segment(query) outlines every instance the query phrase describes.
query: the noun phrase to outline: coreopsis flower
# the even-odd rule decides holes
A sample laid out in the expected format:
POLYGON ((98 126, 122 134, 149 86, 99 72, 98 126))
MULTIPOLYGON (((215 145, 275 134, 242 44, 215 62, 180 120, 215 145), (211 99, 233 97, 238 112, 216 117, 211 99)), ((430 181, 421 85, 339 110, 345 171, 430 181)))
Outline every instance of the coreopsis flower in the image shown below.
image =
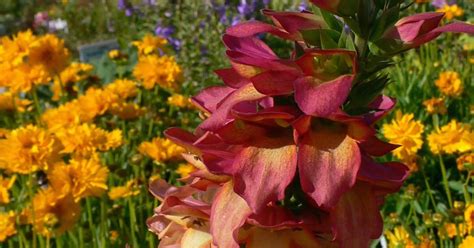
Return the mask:
POLYGON ((391 152, 398 158, 402 160, 406 160, 411 157, 415 155, 422 146, 423 142, 422 137, 424 126, 421 121, 414 120, 414 114, 402 114, 402 112, 398 110, 396 113, 395 118, 389 123, 383 125, 382 130, 383 136, 393 143, 401 146, 391 152))
POLYGON ((470 232, 473 230, 474 226, 474 204, 470 203, 466 208, 464 212, 464 220, 467 225, 468 229, 469 233, 470 232))
POLYGON ((456 4, 448 5, 450 4, 445 4, 444 6, 436 10, 436 12, 444 13, 445 14, 444 18, 448 20, 451 20, 457 17, 459 17, 463 16, 464 12, 464 11, 461 7, 456 4))
POLYGON ((80 208, 79 203, 75 202, 71 194, 64 195, 62 192, 56 192, 53 188, 49 187, 48 188, 39 190, 39 191, 33 198, 31 206, 27 207, 23 212, 26 217, 28 222, 32 225, 34 230, 44 236, 49 237, 60 234, 72 228, 78 219, 80 214, 80 208))
POLYGON ((456 97, 461 95, 463 91, 463 84, 458 73, 453 71, 445 71, 440 74, 438 79, 435 81, 435 85, 437 86, 441 93, 447 96, 456 97))
POLYGON ((108 57, 113 60, 119 59, 121 54, 119 50, 115 49, 111 50, 108 53, 108 57))
POLYGON ((169 98, 168 96, 167 102, 169 105, 181 108, 192 108, 193 106, 191 103, 190 99, 180 94, 172 94, 169 98))
POLYGON ((12 93, 26 93, 30 91, 34 86, 48 83, 50 81, 50 77, 47 71, 45 71, 43 67, 39 65, 31 65, 24 63, 10 69, 4 76, 4 80, 8 81, 6 85, 12 93))
POLYGON ((116 200, 121 198, 125 198, 138 195, 140 192, 139 188, 138 188, 136 180, 130 180, 123 186, 121 186, 113 187, 109 190, 108 195, 111 200, 116 200))
POLYGON ((55 133, 58 138, 64 147, 61 153, 73 153, 74 157, 84 158, 88 158, 95 154, 98 151, 106 151, 117 147, 122 144, 122 131, 117 129, 111 132, 98 128, 96 125, 84 123, 84 124, 58 130, 55 133))
POLYGON ((85 122, 91 121, 94 116, 87 112, 81 106, 77 100, 72 101, 67 103, 56 108, 49 109, 45 110, 41 116, 41 121, 46 124, 49 130, 53 131, 53 132, 59 129, 74 126, 79 124, 85 122))
POLYGON ((123 100, 134 97, 138 94, 137 83, 131 80, 127 79, 116 79, 116 80, 106 86, 104 90, 114 94, 118 96, 120 98, 119 99, 123 100))
POLYGON ((180 176, 181 178, 185 178, 189 176, 190 174, 196 170, 196 169, 192 164, 186 163, 181 163, 183 164, 179 164, 177 169, 176 171, 180 176))
POLYGON ((89 119, 91 120, 97 116, 102 115, 107 112, 112 105, 121 101, 118 95, 111 91, 102 89, 94 88, 89 88, 84 95, 78 97, 77 102, 82 109, 89 115, 89 119))
POLYGON ((106 191, 108 187, 106 183, 109 170, 101 164, 98 157, 96 156, 87 159, 71 159, 68 165, 59 165, 54 167, 52 171, 48 172, 49 183, 53 189, 65 195, 67 194, 71 194, 76 202, 83 198, 91 196, 99 196, 106 191))
POLYGON ((73 84, 84 80, 93 69, 93 66, 89 64, 73 62, 59 74, 59 78, 55 77, 54 83, 51 87, 53 92, 52 100, 59 100, 61 94, 65 89, 67 92, 70 87, 74 91, 78 91, 74 88, 73 84))
POLYGON ((461 236, 465 236, 467 233, 467 228, 465 224, 461 223, 456 225, 455 223, 445 223, 443 227, 439 230, 440 232, 440 236, 443 238, 452 238, 457 236, 457 235, 461 236))
POLYGON ((467 237, 463 239, 462 243, 457 247, 459 248, 469 248, 474 247, 474 236, 467 236, 467 237))
POLYGON ((11 131, 7 129, 1 128, 0 129, 0 139, 3 138, 7 137, 7 136, 11 131))
POLYGON ((14 212, 12 211, 8 211, 10 212, 0 212, 0 243, 5 241, 8 237, 15 235, 17 232, 15 222, 16 216, 14 212))
POLYGON ((448 124, 445 125, 440 128, 436 128, 433 132, 429 134, 427 138, 428 142, 431 152, 435 154, 444 153, 450 154, 458 152, 460 153, 468 151, 474 149, 474 134, 468 124, 460 123, 455 120, 451 120, 448 124))
POLYGON ((446 104, 444 98, 430 98, 430 99, 423 101, 423 105, 425 106, 426 110, 429 114, 446 114, 447 112, 446 104))
POLYGON ((457 158, 456 163, 457 163, 457 167, 459 171, 463 171, 466 170, 466 164, 469 165, 468 170, 472 170, 472 169, 474 165, 474 153, 470 152, 472 153, 468 153, 464 154, 457 158))
POLYGON ((45 35, 40 37, 34 42, 30 46, 28 57, 28 63, 32 65, 38 65, 42 66, 49 72, 53 74, 60 73, 67 65, 68 60, 70 55, 68 49, 64 45, 64 41, 60 39, 54 35, 50 34, 45 35))
POLYGON ((14 182, 15 184, 16 176, 13 176, 9 178, 3 178, 3 176, 0 176, 0 204, 7 204, 10 202, 9 189, 13 186, 14 182))
POLYGON ((403 226, 396 226, 392 231, 386 230, 385 235, 387 238, 389 242, 389 247, 413 247, 415 246, 414 242, 410 239, 410 236, 403 226))
POLYGON ((0 111, 11 111, 15 110, 20 112, 24 112, 26 109, 31 103, 31 101, 24 99, 19 98, 19 97, 11 92, 7 91, 9 92, 0 93, 0 111))
POLYGON ((163 163, 170 160, 179 160, 181 155, 185 150, 184 148, 176 144, 170 140, 165 138, 156 137, 149 142, 145 141, 139 145, 138 150, 141 154, 145 155, 151 158, 158 163, 163 163))
POLYGON ((160 50, 161 52, 167 47, 168 43, 167 39, 164 38, 159 36, 155 36, 151 34, 147 34, 139 41, 135 41, 131 43, 135 46, 136 46, 140 55, 149 55, 153 53, 158 53, 160 50))
POLYGON ((0 168, 2 168, 12 172, 25 174, 41 170, 48 170, 49 167, 60 159, 59 152, 61 148, 60 144, 56 138, 52 134, 45 130, 36 126, 28 125, 27 126, 16 129, 10 132, 5 139, 0 139, 0 168))
POLYGON ((136 79, 140 80, 142 84, 145 89, 151 89, 157 85, 169 90, 177 90, 182 79, 182 70, 176 62, 174 57, 165 55, 165 56, 150 55, 148 56, 139 58, 139 60, 133 71, 133 74, 136 79))
POLYGON ((131 120, 136 119, 146 113, 146 108, 142 107, 135 103, 120 102, 112 105, 109 110, 109 112, 113 115, 117 116, 121 119, 126 120, 131 120))
POLYGON ((2 37, 0 45, 2 47, 1 52, 0 61, 1 63, 8 62, 15 66, 22 64, 27 56, 28 56, 30 51, 30 47, 38 38, 33 34, 31 30, 26 31, 17 33, 12 39, 7 37, 2 37))

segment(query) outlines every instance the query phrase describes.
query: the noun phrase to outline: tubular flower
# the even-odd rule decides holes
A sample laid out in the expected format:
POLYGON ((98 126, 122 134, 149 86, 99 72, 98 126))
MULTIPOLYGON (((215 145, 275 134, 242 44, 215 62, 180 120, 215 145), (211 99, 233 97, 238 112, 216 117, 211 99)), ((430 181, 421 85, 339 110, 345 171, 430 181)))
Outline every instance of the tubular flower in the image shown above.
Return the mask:
POLYGON ((447 20, 451 20, 457 17, 459 17, 463 16, 464 12, 464 11, 462 8, 455 4, 450 5, 446 4, 441 8, 437 9, 436 12, 444 13, 445 14, 444 18, 447 20))
POLYGON ((151 34, 146 34, 142 39, 141 41, 134 41, 132 44, 137 47, 138 51, 140 55, 149 55, 153 53, 157 53, 159 51, 163 52, 162 51, 167 47, 168 43, 167 39, 163 38, 164 37, 155 36, 151 34))
POLYGON ((116 200, 121 198, 125 198, 138 195, 140 192, 139 187, 138 189, 136 180, 130 180, 125 184, 127 185, 121 186, 113 187, 109 190, 108 195, 111 200, 116 200))
POLYGON ((45 189, 40 190, 34 197, 32 201, 32 208, 28 208, 24 210, 24 214, 27 218, 28 222, 33 225, 34 230, 44 236, 51 237, 54 235, 58 235, 72 228, 79 217, 80 211, 79 203, 75 202, 73 198, 70 194, 65 195, 60 192, 56 192, 53 188, 49 187, 45 189))
POLYGON ((177 90, 182 80, 182 70, 176 62, 174 57, 169 56, 165 55, 160 57, 156 55, 151 55, 145 57, 139 58, 139 61, 133 71, 135 78, 141 81, 144 88, 147 89, 151 89, 158 85, 166 89, 171 90, 177 90))
POLYGON ((158 163, 163 163, 169 160, 174 160, 179 159, 181 154, 186 150, 178 145, 177 145, 170 140, 169 139, 157 137, 150 142, 144 142, 139 145, 138 150, 141 154, 145 155, 151 158, 158 163))
POLYGON ((447 112, 446 104, 444 98, 430 98, 432 99, 425 100, 423 103, 424 107, 425 105, 426 111, 430 114, 446 114, 447 112))
POLYGON ((12 210, 8 212, 0 212, 0 243, 5 241, 8 237, 15 235, 17 233, 16 229, 15 220, 15 214, 12 210))
MULTIPOLYGON (((148 222, 149 228, 161 238, 160 246, 201 247, 213 246, 230 248, 247 247, 368 247, 371 239, 379 238, 383 229, 379 208, 386 194, 398 191, 408 174, 408 167, 398 162, 377 163, 373 158, 385 155, 395 149, 396 145, 383 142, 376 137, 375 123, 394 107, 395 100, 380 94, 369 86, 361 88, 365 67, 359 65, 359 54, 353 50, 338 48, 337 41, 324 40, 323 34, 329 26, 322 20, 308 12, 300 13, 263 11, 276 25, 252 21, 229 27, 223 37, 231 67, 215 71, 226 85, 206 88, 191 100, 206 118, 193 133, 177 128, 165 130, 165 136, 187 150, 182 156, 197 169, 184 180, 186 184, 180 188, 171 187, 158 179, 150 184, 150 192, 162 202, 148 222), (286 58, 281 58, 260 38, 265 32, 296 44, 296 49, 286 58)), ((419 16, 399 21, 395 30, 403 40, 410 44, 403 48, 417 47, 454 27, 446 25, 439 30, 434 28, 439 24, 408 31, 411 22, 420 19, 419 26, 424 24, 424 19, 419 16)), ((334 13, 351 16, 360 8, 352 6, 354 1, 312 1, 319 6, 334 13)), ((457 32, 466 26, 462 23, 457 32)))
POLYGON ((61 95, 65 91, 72 91, 77 92, 77 89, 74 88, 73 84, 81 81, 87 78, 88 74, 93 70, 93 65, 88 64, 73 62, 59 74, 59 78, 55 77, 54 83, 51 87, 53 92, 52 100, 59 100, 61 95))
POLYGON ((435 84, 441 92, 443 94, 447 96, 449 96, 456 97, 461 95, 463 91, 463 85, 458 73, 453 71, 447 71, 441 73, 435 83, 435 84))
POLYGON ((96 156, 89 159, 74 159, 70 160, 69 165, 63 165, 55 166, 53 170, 48 173, 48 178, 52 188, 53 188, 58 192, 65 194, 71 194, 77 203, 81 198, 92 196, 99 196, 107 190, 107 186, 106 182, 109 171, 108 171, 107 167, 101 165, 100 161, 96 156))
POLYGON ((93 124, 84 124, 67 128, 56 131, 56 135, 65 148, 60 153, 72 153, 79 158, 88 158, 95 154, 96 151, 106 151, 117 147, 122 144, 122 135, 121 130, 115 130, 111 132, 106 131, 97 127, 93 124))
POLYGON ((423 143, 422 136, 424 125, 419 121, 414 120, 414 114, 402 114, 401 111, 397 111, 395 118, 392 122, 388 124, 384 124, 382 130, 383 135, 392 143, 400 145, 400 147, 392 151, 394 155, 398 158, 402 160, 409 160, 409 158, 413 157, 421 147, 423 143))
POLYGON ((457 152, 462 153, 474 149, 474 134, 471 130, 469 125, 457 122, 456 120, 452 120, 451 122, 444 126, 440 128, 436 128, 433 132, 429 134, 427 138, 431 152, 435 154, 443 153, 452 154, 457 152))
POLYGON ((13 176, 9 178, 3 178, 3 176, 0 176, 0 204, 8 204, 10 201, 9 194, 8 190, 12 187, 16 179, 16 176, 13 176))
POLYGON ((31 44, 29 53, 28 58, 28 63, 34 65, 38 65, 43 67, 49 72, 53 74, 61 72, 64 68, 66 68, 69 57, 69 51, 64 46, 64 41, 51 34, 47 34, 39 38, 31 44))
POLYGON ((59 152, 61 148, 60 143, 47 131, 33 125, 29 125, 14 130, 9 133, 5 139, 0 139, 0 168, 2 168, 12 172, 25 174, 41 170, 47 170, 50 166, 60 159, 59 152))

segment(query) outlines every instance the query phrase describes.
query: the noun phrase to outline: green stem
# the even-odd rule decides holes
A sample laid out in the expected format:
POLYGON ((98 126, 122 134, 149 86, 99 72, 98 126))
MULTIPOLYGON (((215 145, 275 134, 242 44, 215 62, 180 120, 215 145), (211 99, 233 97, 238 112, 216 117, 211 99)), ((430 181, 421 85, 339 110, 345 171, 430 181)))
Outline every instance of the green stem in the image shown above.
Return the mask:
POLYGON ((96 240, 96 230, 93 223, 92 210, 91 204, 90 203, 90 199, 88 198, 86 198, 86 205, 87 209, 88 221, 89 227, 93 241, 94 244, 96 240))
POLYGON ((436 212, 437 210, 438 212, 437 206, 431 191, 432 191, 427 177, 423 166, 420 167, 423 169, 421 169, 423 176, 425 185, 427 189, 430 200, 436 212))
POLYGON ((38 123, 42 112, 42 110, 38 97, 36 88, 33 88, 31 91, 32 97, 34 102, 37 115, 37 117, 38 123))
POLYGON ((443 160, 441 155, 439 155, 441 173, 442 173, 443 184, 445 189, 448 200, 448 201, 450 208, 453 208, 453 205, 452 198, 449 186, 447 177, 446 168, 443 160))

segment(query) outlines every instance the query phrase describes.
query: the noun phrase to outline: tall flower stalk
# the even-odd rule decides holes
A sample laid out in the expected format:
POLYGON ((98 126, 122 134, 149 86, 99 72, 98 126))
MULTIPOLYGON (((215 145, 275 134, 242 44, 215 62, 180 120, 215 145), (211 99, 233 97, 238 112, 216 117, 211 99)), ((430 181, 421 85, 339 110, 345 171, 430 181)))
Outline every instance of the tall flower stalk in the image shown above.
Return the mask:
POLYGON ((393 56, 419 46, 434 39, 444 32, 459 32, 474 33, 474 26, 457 22, 440 26, 444 13, 425 13, 398 19, 406 7, 402 1, 390 0, 382 2, 341 0, 337 1, 312 0, 319 8, 318 13, 262 11, 274 24, 252 21, 229 27, 223 37, 231 67, 215 71, 226 85, 206 88, 191 100, 201 109, 204 120, 193 133, 177 128, 169 128, 164 134, 171 140, 187 149, 184 158, 197 168, 184 181, 186 185, 176 188, 159 179, 150 184, 150 192, 162 202, 148 222, 149 228, 161 238, 160 246, 177 245, 184 247, 306 247, 368 247, 371 241, 381 236, 383 225, 379 210, 387 194, 398 191, 408 174, 408 169, 404 164, 396 162, 379 163, 376 158, 384 155, 398 147, 378 139, 376 123, 395 106, 396 99, 380 94, 389 80, 383 69, 389 67, 393 56), (294 44, 294 49, 284 58, 278 56, 264 41, 265 33, 294 44))

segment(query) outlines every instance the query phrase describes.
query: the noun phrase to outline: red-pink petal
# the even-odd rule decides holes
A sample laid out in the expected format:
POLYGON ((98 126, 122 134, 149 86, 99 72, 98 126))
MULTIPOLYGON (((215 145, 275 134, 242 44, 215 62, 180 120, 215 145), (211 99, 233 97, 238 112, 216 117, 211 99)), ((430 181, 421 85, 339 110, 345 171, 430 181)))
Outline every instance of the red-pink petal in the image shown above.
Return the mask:
POLYGON ((409 173, 409 170, 404 164, 396 162, 380 163, 375 162, 373 159, 367 156, 362 156, 362 162, 361 167, 358 174, 358 180, 365 181, 374 185, 378 187, 382 188, 388 192, 396 192, 402 185, 404 181, 407 177, 409 173))
POLYGON ((293 92, 293 85, 298 76, 298 73, 290 71, 273 71, 269 70, 271 71, 266 71, 259 74, 249 79, 253 84, 256 89, 263 94, 272 96, 279 95, 284 95, 289 94, 293 92))
POLYGON ((317 205, 324 209, 329 209, 335 205, 339 199, 341 195, 350 189, 354 185, 361 161, 359 148, 355 140, 347 136, 347 127, 343 124, 325 121, 317 120, 312 122, 311 129, 306 133, 301 136, 298 145, 299 149, 298 154, 298 165, 301 184, 303 190, 315 201, 317 205))
POLYGON ((243 86, 230 94, 221 102, 215 112, 198 127, 204 130, 216 130, 226 124, 228 120, 228 116, 231 110, 236 104, 247 101, 253 101, 261 99, 265 97, 265 95, 261 94, 254 88, 252 84, 248 84, 243 86))
POLYGON ((283 199, 287 187, 293 179, 296 171, 296 147, 293 141, 290 133, 285 134, 284 128, 279 134, 272 132, 267 135, 267 137, 262 137, 258 140, 253 141, 249 146, 244 148, 236 155, 234 163, 235 173, 234 171, 235 191, 245 199, 254 213, 259 213, 270 202, 283 199))
POLYGON ((202 110, 211 113, 215 112, 218 104, 220 102, 224 99, 236 89, 234 89, 229 87, 221 86, 213 86, 203 90, 197 95, 191 98, 192 102, 202 110))
POLYGON ((215 70, 215 72, 227 86, 234 88, 239 88, 243 86, 248 83, 249 83, 249 80, 243 77, 234 70, 236 69, 231 68, 227 68, 225 69, 221 69, 215 70))
POLYGON ((352 85, 353 76, 345 75, 337 78, 331 81, 326 82, 322 82, 315 78, 310 76, 300 78, 295 83, 295 100, 302 111, 306 114, 314 116, 324 117, 329 115, 339 109, 346 99, 351 89, 352 85))
POLYGON ((251 211, 244 199, 243 199, 233 191, 233 186, 232 182, 225 183, 215 197, 212 207, 210 223, 211 227, 211 233, 213 237, 213 242, 217 247, 235 248, 239 248, 239 244, 237 242, 239 228, 244 224, 246 219, 251 213, 251 211))
POLYGON ((330 215, 336 241, 340 247, 363 248, 368 248, 371 240, 380 237, 383 227, 383 223, 379 211, 377 202, 370 186, 363 183, 357 183, 352 189, 343 195, 333 210, 331 210, 330 215))

